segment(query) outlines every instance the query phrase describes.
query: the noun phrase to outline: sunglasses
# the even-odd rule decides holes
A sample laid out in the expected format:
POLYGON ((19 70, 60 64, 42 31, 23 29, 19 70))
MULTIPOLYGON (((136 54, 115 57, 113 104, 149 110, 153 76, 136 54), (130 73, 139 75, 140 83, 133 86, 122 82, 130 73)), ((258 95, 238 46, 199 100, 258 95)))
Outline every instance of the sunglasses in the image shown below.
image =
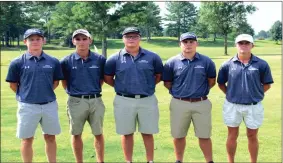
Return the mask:
POLYGON ((247 41, 241 41, 237 43, 240 45, 249 45, 251 43, 247 41))
POLYGON ((125 35, 124 38, 130 40, 130 39, 135 40, 139 39, 141 37, 139 35, 133 36, 129 36, 125 35))

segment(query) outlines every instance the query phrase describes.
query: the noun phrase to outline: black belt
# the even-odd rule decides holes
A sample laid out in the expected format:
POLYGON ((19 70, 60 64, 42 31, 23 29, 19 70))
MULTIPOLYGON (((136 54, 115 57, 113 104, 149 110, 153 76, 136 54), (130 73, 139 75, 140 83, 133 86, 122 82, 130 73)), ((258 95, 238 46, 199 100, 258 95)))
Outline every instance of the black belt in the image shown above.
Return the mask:
POLYGON ((125 97, 134 98, 138 98, 136 99, 148 97, 147 95, 127 95, 119 93, 116 93, 117 95, 125 97))
POLYGON ((52 102, 54 101, 50 101, 48 102, 36 103, 33 104, 44 105, 52 102))
POLYGON ((234 104, 245 105, 255 105, 259 102, 256 102, 252 103, 236 103, 234 104))
POLYGON ((97 98, 103 96, 100 94, 94 94, 92 95, 70 95, 70 96, 79 98, 83 98, 88 99, 97 98))
POLYGON ((184 101, 193 102, 197 102, 202 101, 207 99, 207 96, 203 96, 205 97, 195 98, 179 98, 175 97, 173 98, 178 99, 184 101))

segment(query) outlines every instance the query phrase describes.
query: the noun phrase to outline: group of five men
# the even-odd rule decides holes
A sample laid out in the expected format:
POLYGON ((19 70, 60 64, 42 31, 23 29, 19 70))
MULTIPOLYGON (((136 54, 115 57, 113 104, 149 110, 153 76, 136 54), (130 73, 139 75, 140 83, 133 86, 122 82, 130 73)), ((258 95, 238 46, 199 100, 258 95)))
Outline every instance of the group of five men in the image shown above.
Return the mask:
MULTIPOLYGON (((38 29, 30 29, 25 32, 24 39, 27 49, 25 53, 11 62, 6 79, 10 84, 11 89, 15 92, 18 103, 18 117, 17 137, 22 139, 21 151, 23 162, 32 162, 33 154, 32 144, 37 124, 40 123, 46 144, 45 149, 49 162, 56 162, 56 143, 55 136, 61 132, 58 113, 58 107, 54 90, 62 79, 62 85, 68 95, 67 108, 70 128, 72 147, 76 162, 83 162, 83 143, 81 135, 86 121, 90 124, 92 133, 95 137, 94 144, 97 162, 104 162, 104 149, 103 122, 105 107, 101 97, 102 85, 104 81, 114 88, 116 93, 114 101, 114 112, 116 131, 121 137, 121 141, 125 162, 132 162, 134 138, 133 134, 136 130, 136 123, 138 123, 138 129, 142 136, 145 145, 147 162, 154 162, 154 140, 153 135, 159 132, 158 122, 159 118, 158 102, 155 94, 155 86, 162 80, 172 96, 170 104, 170 116, 171 134, 174 139, 174 149, 177 163, 182 163, 186 144, 186 136, 191 122, 193 122, 195 132, 195 136, 199 138, 199 145, 207 162, 213 163, 211 135, 212 126, 211 114, 212 104, 207 97, 210 89, 216 84, 216 70, 214 62, 208 57, 197 52, 198 41, 196 35, 188 32, 181 35, 179 44, 181 48, 181 53, 167 60, 164 66, 159 55, 140 47, 141 33, 137 27, 127 27, 122 34, 125 47, 107 59, 101 55, 91 51, 89 47, 92 43, 92 37, 87 30, 79 29, 73 32, 72 41, 76 48, 75 52, 67 56, 60 61, 43 52, 42 47, 45 41, 43 33, 38 29)), ((250 53, 255 44, 252 36, 243 33, 236 38, 235 43, 238 52, 234 57, 222 64, 218 73, 217 83, 226 96, 223 108, 224 123, 228 126, 228 136, 226 146, 229 162, 233 162, 237 145, 237 138, 240 124, 243 118, 247 128, 248 146, 251 162, 257 162, 258 146, 257 132, 263 121, 263 107, 261 103, 265 93, 273 82, 269 65, 263 60, 250 53)))

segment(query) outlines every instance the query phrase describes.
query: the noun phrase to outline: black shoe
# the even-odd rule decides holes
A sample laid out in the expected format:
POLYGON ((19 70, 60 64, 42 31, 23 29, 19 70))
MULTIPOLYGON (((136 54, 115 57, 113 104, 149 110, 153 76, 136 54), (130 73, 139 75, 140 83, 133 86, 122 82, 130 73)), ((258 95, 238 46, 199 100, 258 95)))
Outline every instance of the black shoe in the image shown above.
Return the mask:
POLYGON ((175 163, 182 163, 182 162, 178 160, 177 159, 175 163))
POLYGON ((209 161, 208 163, 215 163, 213 161, 209 161))

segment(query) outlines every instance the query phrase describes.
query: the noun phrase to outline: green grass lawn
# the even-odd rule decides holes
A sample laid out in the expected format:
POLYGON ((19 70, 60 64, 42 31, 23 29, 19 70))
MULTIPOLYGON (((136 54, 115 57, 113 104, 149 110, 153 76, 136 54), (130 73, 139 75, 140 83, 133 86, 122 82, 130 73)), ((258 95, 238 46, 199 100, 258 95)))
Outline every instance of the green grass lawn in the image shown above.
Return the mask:
MULTIPOLYGON (((271 68, 274 81, 275 82, 265 96, 263 103, 265 110, 265 117, 263 125, 259 130, 259 142, 260 146, 258 160, 260 162, 281 162, 281 73, 281 45, 276 45, 274 42, 263 40, 261 41, 256 41, 253 53, 257 55, 268 62, 271 68)), ((10 89, 8 83, 5 82, 8 66, 11 60, 21 54, 26 49, 21 45, 21 53, 18 48, 10 49, 4 49, 1 53, 1 162, 17 162, 21 161, 20 148, 20 140, 15 137, 16 129, 16 120, 17 103, 15 99, 15 95, 10 89)), ((159 101, 159 107, 160 115, 159 126, 160 132, 155 135, 155 162, 173 162, 175 159, 172 138, 170 134, 169 109, 170 95, 161 82, 156 88, 156 95, 159 101)), ((113 101, 115 93, 113 88, 105 84, 103 86, 102 96, 106 109, 104 123, 105 147, 105 162, 123 162, 124 160, 120 144, 120 136, 116 134, 115 129, 113 111, 113 101)), ((212 132, 213 153, 215 162, 226 162, 226 150, 225 146, 227 131, 222 119, 222 107, 225 96, 216 85, 210 92, 209 97, 213 105, 212 114, 212 121, 213 125, 212 132)), ((60 85, 56 90, 57 99, 59 104, 59 113, 62 132, 57 138, 57 145, 58 149, 57 162, 74 162, 74 159, 70 143, 70 138, 66 108, 67 95, 60 85)), ((200 44, 197 51, 212 58, 216 65, 217 70, 224 61, 232 57, 237 52, 233 46, 233 41, 229 42, 228 50, 229 56, 224 56, 223 40, 219 40, 215 43, 210 41, 200 40, 200 44)), ((180 52, 176 38, 155 38, 149 42, 142 42, 142 47, 158 53, 164 61, 180 52)), ((198 141, 193 132, 193 126, 191 126, 187 138, 187 145, 184 158, 184 162, 204 162, 204 158, 198 145, 198 141)), ((246 130, 244 124, 242 123, 238 140, 238 145, 235 162, 249 162, 249 156, 247 146, 246 130)), ((86 122, 83 135, 84 145, 84 162, 95 162, 95 153, 93 147, 93 137, 91 133, 90 128, 86 122)), ((41 133, 41 129, 39 126, 35 135, 34 146, 34 162, 41 162, 47 161, 44 150, 44 141, 41 133)), ((146 162, 145 151, 142 139, 138 131, 135 135, 135 140, 133 162, 146 162)), ((46 45, 44 48, 46 53, 50 54, 60 59, 73 51, 75 49, 63 48, 53 45, 46 45)), ((124 46, 120 40, 110 40, 109 44, 108 56, 124 46)), ((97 45, 99 49, 101 45, 97 45)))

